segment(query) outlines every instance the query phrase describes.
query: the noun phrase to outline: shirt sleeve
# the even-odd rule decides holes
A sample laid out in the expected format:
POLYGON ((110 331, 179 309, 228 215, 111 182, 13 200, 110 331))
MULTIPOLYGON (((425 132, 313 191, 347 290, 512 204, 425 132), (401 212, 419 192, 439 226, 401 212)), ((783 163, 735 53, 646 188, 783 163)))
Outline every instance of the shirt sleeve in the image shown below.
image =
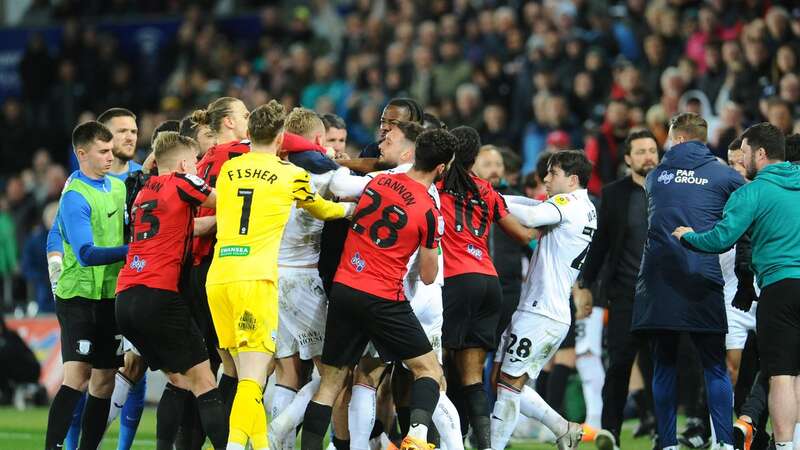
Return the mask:
POLYGON ((504 197, 492 188, 491 193, 493 200, 492 221, 496 222, 506 217, 510 213, 504 197))
POLYGON ((563 216, 559 207, 554 202, 546 201, 534 206, 523 205, 519 204, 511 204, 509 208, 511 215, 519 221, 523 225, 529 228, 535 228, 547 225, 553 225, 559 223, 563 220, 563 216))
POLYGON ((435 249, 439 247, 441 239, 444 233, 444 220, 439 211, 435 208, 430 208, 425 215, 425 222, 422 232, 423 238, 421 244, 424 247, 430 249, 435 249))
POLYGON ((755 207, 758 202, 758 198, 749 198, 748 191, 745 187, 733 193, 724 208, 722 220, 715 225, 711 230, 699 233, 695 232, 686 233, 680 241, 694 250, 709 253, 723 253, 731 248, 737 241, 750 227, 755 217, 755 207))
POLYGON ((211 192, 211 187, 197 176, 189 174, 176 174, 177 185, 176 187, 179 197, 185 202, 193 206, 198 206, 203 203, 207 199, 211 192))
POLYGON ((361 195, 367 185, 373 178, 368 175, 362 176, 352 175, 350 169, 341 166, 334 174, 329 185, 330 191, 336 196, 342 198, 355 198, 361 195))
POLYGON ((63 245, 63 240, 60 231, 60 227, 59 223, 60 219, 60 213, 58 213, 54 222, 53 225, 48 232, 46 244, 46 253, 57 252, 63 254, 64 250, 63 245))
POLYGON ((330 220, 344 218, 347 212, 347 208, 342 204, 326 200, 319 195, 310 183, 310 177, 308 173, 301 170, 293 181, 292 190, 292 194, 298 207, 306 210, 314 217, 321 220, 330 220))
POLYGON ((116 247, 98 247, 94 245, 91 224, 91 207, 81 194, 74 191, 69 191, 62 196, 60 208, 65 240, 71 247, 79 264, 83 267, 105 265, 123 260, 127 253, 127 245, 116 247))

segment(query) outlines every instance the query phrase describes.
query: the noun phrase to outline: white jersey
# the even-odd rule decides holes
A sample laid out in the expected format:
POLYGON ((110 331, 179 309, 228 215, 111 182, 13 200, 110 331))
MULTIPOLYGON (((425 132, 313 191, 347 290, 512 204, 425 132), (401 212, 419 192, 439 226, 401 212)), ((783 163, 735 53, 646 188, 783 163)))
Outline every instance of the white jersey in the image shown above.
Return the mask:
POLYGON ((571 318, 569 301, 572 287, 579 274, 597 225, 596 210, 584 188, 567 194, 559 194, 548 199, 545 203, 557 209, 561 219, 558 224, 542 227, 542 234, 533 256, 523 285, 518 309, 546 316, 561 323, 570 324, 571 318))
MULTIPOLYGON (((418 295, 423 295, 423 290, 431 288, 441 288, 444 282, 443 269, 444 269, 442 249, 438 249, 438 261, 439 269, 435 281, 430 285, 426 285, 419 279, 419 250, 417 249, 411 256, 407 265, 408 269, 404 282, 405 292, 407 299, 411 299, 418 295)), ((438 190, 434 184, 430 184, 428 192, 436 204, 437 208, 441 207, 440 199, 438 190)), ((412 167, 412 163, 407 163, 388 170, 384 173, 404 173, 409 171, 412 167)))
MULTIPOLYGON (((308 266, 318 264, 321 247, 321 235, 324 225, 324 221, 317 219, 304 209, 299 209, 293 204, 281 241, 278 259, 278 265, 295 266, 308 266)), ((320 195, 327 198, 329 191, 329 187, 334 171, 330 171, 322 174, 310 174, 310 181, 320 195)))

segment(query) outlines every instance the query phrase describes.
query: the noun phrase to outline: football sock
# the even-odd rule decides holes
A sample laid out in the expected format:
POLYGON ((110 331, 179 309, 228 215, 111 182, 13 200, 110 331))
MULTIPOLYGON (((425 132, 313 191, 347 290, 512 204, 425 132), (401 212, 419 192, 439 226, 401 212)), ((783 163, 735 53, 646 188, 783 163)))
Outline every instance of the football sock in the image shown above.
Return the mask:
MULTIPOLYGON (((215 388, 197 397, 197 407, 202 424, 204 430, 215 449, 221 449, 225 448, 229 433, 228 421, 225 415, 223 403, 218 389, 215 388)), ((254 449, 266 448, 266 416, 263 407, 258 407, 261 411, 260 417, 254 420, 261 423, 260 427, 256 422, 255 432, 261 433, 263 437, 263 442, 252 439, 254 449), (261 443, 261 448, 255 445, 261 443)), ((251 382, 258 388, 259 395, 261 394, 261 390, 255 382, 251 382)))
POLYGON ((118 443, 118 450, 130 450, 135 437, 144 408, 144 399, 146 392, 146 376, 143 376, 141 380, 132 386, 128 394, 121 412, 120 429, 118 443))
POLYGON ((793 446, 796 447, 800 448, 800 423, 796 423, 793 438, 793 446))
POLYGON ((467 409, 469 416, 469 421, 472 427, 475 436, 478 449, 486 449, 491 447, 491 421, 489 415, 488 397, 482 383, 477 383, 464 387, 464 392, 467 402, 467 409))
POLYGON ((201 447, 203 441, 205 441, 205 434, 202 428, 198 411, 196 399, 193 395, 189 395, 184 398, 183 410, 181 422, 177 431, 175 442, 175 446, 176 450, 192 450, 201 447), (196 437, 197 433, 201 435, 199 438, 196 437), (194 444, 196 438, 199 443, 194 444))
POLYGON ((245 446, 249 438, 254 449, 266 448, 266 415, 264 407, 261 387, 255 380, 243 378, 239 380, 230 415, 230 426, 228 442, 245 446))
POLYGON ((89 394, 87 398, 86 404, 84 412, 79 450, 96 450, 102 440, 106 427, 107 420, 111 402, 110 398, 102 399, 89 394))
POLYGON ((296 427, 302 423, 304 415, 309 403, 318 389, 320 384, 320 378, 315 377, 300 390, 291 402, 278 417, 273 420, 271 427, 273 435, 273 441, 283 442, 296 440, 296 427))
POLYGON ((275 384, 273 390, 272 400, 269 406, 270 416, 272 420, 276 419, 293 400, 297 394, 297 390, 289 387, 278 384, 275 384))
POLYGON ((348 438, 347 440, 339 439, 334 436, 333 436, 332 440, 333 444, 336 449, 337 450, 350 450, 350 441, 348 438))
POLYGON ((350 404, 348 408, 348 427, 350 435, 350 446, 352 450, 369 450, 369 441, 372 436, 371 432, 376 424, 376 389, 370 386, 362 384, 355 384, 352 389, 350 404))
POLYGON ((75 408, 67 435, 64 441, 64 450, 77 450, 80 434, 82 416, 85 405, 87 393, 83 393, 81 396, 79 401, 75 408))
POLYGON ((548 379, 546 401, 554 409, 558 412, 562 412, 563 401, 568 379, 573 369, 567 366, 561 364, 557 364, 553 366, 548 379))
POLYGON ((431 423, 433 413, 439 401, 439 385, 437 381, 429 377, 415 379, 411 386, 410 413, 410 426, 407 436, 427 442, 428 429, 431 423))
POLYGON ((535 419, 540 422, 553 432, 556 437, 563 436, 568 430, 568 422, 561 416, 533 389, 525 385, 520 392, 520 411, 527 417, 535 419))
POLYGON ((460 426, 460 422, 457 410, 451 401, 444 392, 440 392, 439 400, 433 414, 432 418, 436 429, 441 437, 441 441, 448 450, 464 450, 460 426))
POLYGON ((396 409, 396 415, 400 430, 401 435, 403 436, 407 435, 410 427, 410 407, 406 406, 397 406, 396 409))
POLYGON ((157 406, 156 415, 156 446, 157 450, 172 450, 176 437, 179 426, 182 420, 186 398, 191 396, 190 392, 167 383, 157 406))
POLYGON ((491 448, 495 450, 504 450, 516 426, 518 420, 520 409, 520 391, 514 387, 498 381, 497 390, 497 400, 495 403, 491 418, 491 448))
POLYGON ((75 411, 83 393, 68 386, 62 385, 53 400, 49 412, 45 446, 47 450, 54 449, 61 444, 66 436, 75 411))
POLYGON ((115 376, 115 380, 114 389, 111 398, 111 405, 107 421, 107 426, 111 424, 116 419, 126 402, 130 390, 132 386, 132 382, 125 377, 125 376, 118 372, 115 376))
POLYGON ((605 373, 600 356, 591 353, 578 357, 576 361, 576 368, 581 378, 582 384, 582 391, 584 396, 586 409, 586 418, 585 422, 592 427, 600 429, 603 404, 602 391, 605 381, 605 373))
POLYGON ((329 425, 332 413, 331 406, 324 405, 311 401, 308 405, 304 417, 301 441, 301 450, 321 450, 323 447, 323 441, 329 425))
POLYGON ((224 408, 225 406, 226 415, 229 415, 237 389, 237 378, 229 376, 223 373, 220 378, 218 387, 223 403, 224 408))

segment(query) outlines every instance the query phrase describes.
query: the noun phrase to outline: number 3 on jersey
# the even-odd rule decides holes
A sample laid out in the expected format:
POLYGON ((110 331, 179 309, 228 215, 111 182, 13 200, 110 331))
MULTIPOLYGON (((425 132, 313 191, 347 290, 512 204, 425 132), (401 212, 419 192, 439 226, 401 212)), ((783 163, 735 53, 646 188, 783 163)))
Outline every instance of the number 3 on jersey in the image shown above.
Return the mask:
MULTIPOLYGON (((405 211, 400 207, 396 205, 389 205, 381 210, 381 218, 373 222, 369 229, 369 235, 371 240, 380 248, 386 248, 390 247, 396 243, 398 236, 398 231, 404 227, 408 221, 408 217, 405 211)), ((360 210, 353 216, 352 223, 352 228, 356 233, 363 234, 366 230, 365 226, 359 223, 363 218, 379 209, 381 205, 382 199, 380 194, 369 188, 364 191, 364 195, 370 197, 371 203, 360 210)))

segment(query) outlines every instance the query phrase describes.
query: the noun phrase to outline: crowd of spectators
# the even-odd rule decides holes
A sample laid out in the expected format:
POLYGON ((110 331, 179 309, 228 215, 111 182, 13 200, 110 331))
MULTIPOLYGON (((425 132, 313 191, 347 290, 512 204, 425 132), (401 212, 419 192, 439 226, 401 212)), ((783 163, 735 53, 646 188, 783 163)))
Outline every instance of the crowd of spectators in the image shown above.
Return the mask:
MULTIPOLYGON (((0 193, 0 236, 16 236, 16 247, 0 238, 0 273, 7 279, 30 279, 25 258, 42 264, 32 242, 45 224, 42 213, 46 205, 57 200, 68 167, 69 133, 76 124, 114 105, 131 109, 139 115, 140 146, 144 154, 153 127, 164 119, 175 119, 223 94, 240 98, 251 108, 276 97, 289 107, 298 105, 343 116, 348 126, 348 145, 358 149, 374 141, 382 107, 390 97, 412 97, 450 126, 467 125, 477 128, 484 143, 506 148, 521 157, 521 180, 535 169, 539 155, 548 149, 583 148, 596 165, 590 188, 593 193, 625 171, 620 146, 630 128, 647 126, 665 146, 668 118, 680 111, 700 112, 710 124, 709 146, 724 159, 727 146, 749 124, 767 119, 787 133, 800 131, 800 9, 790 0, 631 0, 614 2, 603 0, 478 1, 324 0, 260 7, 254 2, 220 1, 191 2, 175 1, 59 2, 58 7, 45 0, 33 2, 22 23, 62 23, 61 47, 49 49, 42 37, 33 33, 19 66, 22 88, 20 97, 4 99, 0 121, 0 193), (145 18, 179 14, 182 20, 174 39, 163 47, 155 64, 144 64, 120 50, 114 37, 98 32, 95 23, 132 14, 145 18), (215 11, 257 16, 260 39, 243 41, 223 33, 215 22, 215 11)), ((3 291, 23 292, 25 299, 35 298, 19 280, 3 291)))

